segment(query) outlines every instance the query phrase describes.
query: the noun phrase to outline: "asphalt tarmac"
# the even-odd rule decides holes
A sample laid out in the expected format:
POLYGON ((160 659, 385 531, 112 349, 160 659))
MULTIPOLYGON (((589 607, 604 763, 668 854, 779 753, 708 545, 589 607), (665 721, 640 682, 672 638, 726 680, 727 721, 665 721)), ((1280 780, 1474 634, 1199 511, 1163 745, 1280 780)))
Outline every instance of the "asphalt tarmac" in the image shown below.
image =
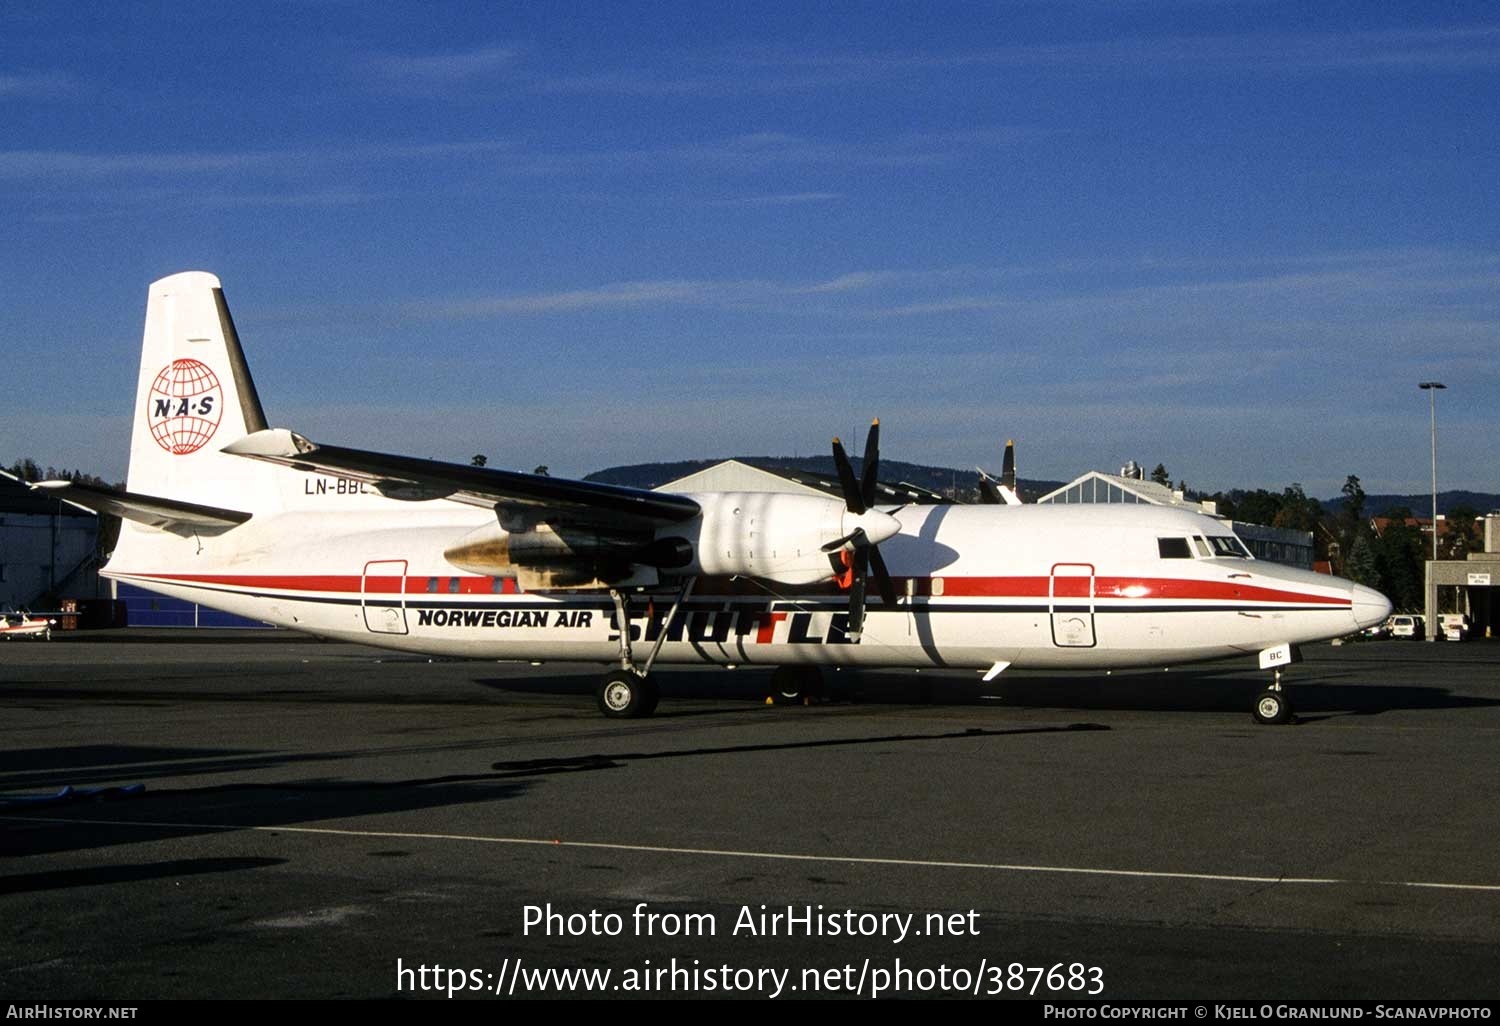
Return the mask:
POLYGON ((129 631, 0 644, 0 993, 15 1001, 124 1001, 156 998, 529 997, 961 996, 1237 999, 1500 998, 1500 643, 1373 642, 1311 648, 1287 676, 1299 722, 1257 727, 1248 709, 1265 676, 1246 664, 1097 677, 1009 674, 986 686, 973 674, 840 675, 852 702, 766 707, 766 671, 664 670, 659 714, 643 721, 606 721, 593 706, 598 667, 433 661, 274 633, 129 631), (590 969, 590 977, 545 977, 547 969, 590 969))

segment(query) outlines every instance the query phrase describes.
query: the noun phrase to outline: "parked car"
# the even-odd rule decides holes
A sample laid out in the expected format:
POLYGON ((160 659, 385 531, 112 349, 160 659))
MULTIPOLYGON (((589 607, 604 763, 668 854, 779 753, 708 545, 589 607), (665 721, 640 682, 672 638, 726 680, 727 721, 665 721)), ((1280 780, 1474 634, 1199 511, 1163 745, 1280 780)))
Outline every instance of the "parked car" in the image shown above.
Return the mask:
POLYGON ((1424 636, 1425 621, 1423 617, 1414 615, 1402 614, 1390 617, 1390 633, 1393 638, 1417 639, 1424 636))

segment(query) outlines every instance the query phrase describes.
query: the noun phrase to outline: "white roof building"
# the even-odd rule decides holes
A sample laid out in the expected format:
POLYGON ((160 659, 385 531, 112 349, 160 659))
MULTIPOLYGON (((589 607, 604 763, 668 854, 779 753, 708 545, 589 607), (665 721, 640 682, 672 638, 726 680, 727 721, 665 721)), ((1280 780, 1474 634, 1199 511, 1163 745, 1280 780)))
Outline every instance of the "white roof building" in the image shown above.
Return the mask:
POLYGON ((655 490, 676 493, 718 491, 741 492, 773 492, 824 495, 824 491, 801 483, 779 473, 764 470, 731 458, 672 481, 666 482, 655 490))
POLYGON ((1315 553, 1313 535, 1308 532, 1228 520, 1219 516, 1216 502, 1189 500, 1182 491, 1148 480, 1093 471, 1037 499, 1038 503, 1066 504, 1071 503, 1145 503, 1189 510, 1224 520, 1257 558, 1305 569, 1312 569, 1315 553))
POLYGON ((1059 488, 1038 498, 1036 503, 1144 503, 1182 508, 1212 516, 1218 516, 1215 502, 1201 502, 1187 499, 1183 492, 1152 481, 1094 471, 1090 472, 1059 488))

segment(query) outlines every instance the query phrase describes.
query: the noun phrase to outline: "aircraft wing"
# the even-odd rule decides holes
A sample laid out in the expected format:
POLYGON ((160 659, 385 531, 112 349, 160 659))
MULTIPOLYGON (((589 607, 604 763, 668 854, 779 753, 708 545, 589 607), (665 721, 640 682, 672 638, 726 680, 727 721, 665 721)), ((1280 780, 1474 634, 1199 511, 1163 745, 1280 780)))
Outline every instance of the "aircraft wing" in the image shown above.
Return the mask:
POLYGON ((187 502, 60 480, 37 482, 32 486, 71 504, 97 512, 106 512, 149 526, 178 533, 209 532, 226 530, 250 520, 251 513, 201 505, 187 502))
POLYGON ((564 518, 575 524, 615 528, 649 528, 689 520, 700 513, 700 505, 688 497, 620 486, 572 480, 317 444, 286 429, 269 429, 253 433, 224 448, 224 452, 313 472, 369 483, 387 497, 417 501, 444 498, 540 521, 564 518))

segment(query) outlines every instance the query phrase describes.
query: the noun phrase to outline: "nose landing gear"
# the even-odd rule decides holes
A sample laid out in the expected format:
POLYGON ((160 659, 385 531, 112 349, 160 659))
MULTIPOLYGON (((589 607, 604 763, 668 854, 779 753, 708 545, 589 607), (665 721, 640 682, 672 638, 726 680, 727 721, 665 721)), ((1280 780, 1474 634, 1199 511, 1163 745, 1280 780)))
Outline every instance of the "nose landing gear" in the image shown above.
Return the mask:
POLYGON ((1280 680, 1281 672, 1276 670, 1273 684, 1259 693, 1256 697, 1252 712, 1257 724, 1276 725, 1290 723, 1293 717, 1293 710, 1289 697, 1284 691, 1280 680))
POLYGON ((1293 721, 1293 709, 1289 696, 1282 687, 1282 667, 1302 661, 1302 655, 1297 645, 1283 644, 1259 652, 1260 669, 1273 669, 1273 682, 1257 695, 1252 710, 1252 714, 1257 723, 1271 725, 1285 724, 1293 721))

